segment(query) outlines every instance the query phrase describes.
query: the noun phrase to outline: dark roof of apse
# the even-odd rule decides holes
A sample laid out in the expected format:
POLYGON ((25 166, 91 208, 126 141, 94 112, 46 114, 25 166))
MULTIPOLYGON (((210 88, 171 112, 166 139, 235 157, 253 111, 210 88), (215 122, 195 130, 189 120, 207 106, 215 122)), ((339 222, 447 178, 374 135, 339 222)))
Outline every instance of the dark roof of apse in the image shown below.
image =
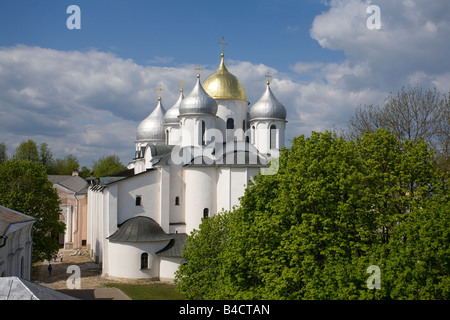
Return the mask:
POLYGON ((148 217, 142 216, 138 216, 129 219, 120 225, 118 230, 107 239, 113 242, 141 242, 158 241, 169 240, 173 239, 173 236, 166 234, 160 226, 156 221, 148 217))

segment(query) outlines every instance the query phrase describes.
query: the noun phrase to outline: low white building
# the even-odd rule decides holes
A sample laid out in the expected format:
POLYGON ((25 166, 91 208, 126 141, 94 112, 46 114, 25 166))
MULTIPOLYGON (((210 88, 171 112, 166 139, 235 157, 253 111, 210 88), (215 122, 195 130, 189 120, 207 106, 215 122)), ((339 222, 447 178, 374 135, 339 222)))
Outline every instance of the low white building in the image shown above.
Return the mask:
POLYGON ((182 89, 178 101, 166 113, 160 97, 154 111, 138 125, 135 157, 126 170, 100 179, 88 188, 88 246, 98 262, 102 263, 103 276, 124 278, 173 279, 178 266, 184 262, 181 257, 182 247, 188 234, 198 227, 203 219, 237 206, 249 181, 261 170, 269 166, 269 159, 275 156, 284 145, 284 135, 286 123, 286 109, 274 96, 267 80, 267 87, 261 98, 250 109, 243 86, 238 79, 227 70, 222 53, 220 67, 201 84, 199 75, 192 91, 185 97, 182 89))
POLYGON ((31 280, 32 262, 32 226, 37 219, 2 206, 0 206, 0 277, 16 276, 26 280, 31 280))

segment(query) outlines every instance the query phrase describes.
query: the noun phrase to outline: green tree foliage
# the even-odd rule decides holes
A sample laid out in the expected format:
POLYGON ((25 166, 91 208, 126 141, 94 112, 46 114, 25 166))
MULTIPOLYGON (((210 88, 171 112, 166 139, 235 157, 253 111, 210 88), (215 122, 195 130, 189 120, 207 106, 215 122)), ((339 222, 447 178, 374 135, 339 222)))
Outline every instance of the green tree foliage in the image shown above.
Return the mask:
POLYGON ((0 163, 0 204, 4 206, 34 217, 38 219, 34 224, 33 231, 33 262, 40 261, 44 259, 50 259, 52 255, 58 251, 58 238, 59 234, 64 232, 65 224, 59 221, 60 208, 60 204, 58 196, 52 184, 48 179, 47 174, 44 167, 35 162, 27 160, 12 159, 12 160, 0 163))
POLYGON ((37 144, 33 140, 29 139, 29 140, 22 142, 16 149, 14 156, 14 158, 21 160, 26 160, 38 163, 39 161, 39 156, 37 144))
POLYGON ((120 158, 115 155, 111 155, 106 157, 102 157, 97 161, 95 162, 93 166, 94 176, 97 178, 109 175, 126 169, 126 167, 120 162, 120 158))
POLYGON ((1 144, 0 142, 0 163, 1 163, 8 160, 7 149, 6 145, 3 141, 1 144))
POLYGON ((209 219, 204 219, 200 227, 189 236, 187 250, 182 254, 188 264, 179 267, 176 277, 179 290, 192 299, 371 299, 450 298, 449 282, 450 260, 448 185, 433 161, 433 153, 423 141, 399 140, 387 130, 380 129, 348 142, 329 133, 312 133, 311 138, 295 137, 291 149, 283 151, 279 161, 279 170, 277 175, 257 175, 240 200, 240 207, 209 219), (370 265, 378 265, 381 271, 381 289, 368 290, 366 280, 371 275, 365 272, 370 265))
POLYGON ((51 174, 62 175, 71 175, 74 171, 78 171, 80 165, 77 159, 74 155, 70 154, 63 159, 56 159, 54 164, 51 170, 50 171, 51 174))

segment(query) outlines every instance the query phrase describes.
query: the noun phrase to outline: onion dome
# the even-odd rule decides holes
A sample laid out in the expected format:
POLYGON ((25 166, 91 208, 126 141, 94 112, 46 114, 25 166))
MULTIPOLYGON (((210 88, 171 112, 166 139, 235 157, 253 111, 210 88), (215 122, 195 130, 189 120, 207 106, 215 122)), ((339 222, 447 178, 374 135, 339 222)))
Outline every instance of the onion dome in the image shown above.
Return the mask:
POLYGON ((164 128, 165 121, 164 117, 166 112, 161 102, 161 97, 159 97, 157 105, 151 114, 145 119, 140 123, 137 129, 137 140, 152 141, 158 140, 159 141, 165 139, 165 135, 164 128))
POLYGON ((224 55, 222 52, 221 57, 221 62, 216 72, 212 74, 203 82, 203 86, 205 90, 209 95, 215 99, 235 99, 242 100, 246 101, 246 96, 245 91, 243 87, 238 78, 229 72, 226 67, 224 61, 224 55))
POLYGON ((269 85, 269 81, 267 81, 267 86, 266 90, 259 100, 250 108, 250 120, 263 119, 275 119, 286 120, 286 110, 284 106, 276 99, 271 90, 269 85))
POLYGON ((165 123, 168 124, 178 124, 179 122, 178 116, 179 114, 179 108, 184 98, 183 89, 181 89, 181 92, 178 99, 174 105, 165 113, 165 123))
POLYGON ((210 96, 207 93, 203 88, 200 82, 200 74, 197 77, 197 82, 193 89, 188 96, 184 98, 180 105, 179 109, 180 115, 214 115, 215 117, 218 107, 217 102, 210 96))

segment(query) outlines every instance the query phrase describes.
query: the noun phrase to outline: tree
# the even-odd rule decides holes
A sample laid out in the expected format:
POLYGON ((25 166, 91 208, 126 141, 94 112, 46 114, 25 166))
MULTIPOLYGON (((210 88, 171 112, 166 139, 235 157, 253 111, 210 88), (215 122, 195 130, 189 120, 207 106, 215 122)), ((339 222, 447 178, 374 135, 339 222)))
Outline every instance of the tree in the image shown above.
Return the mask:
POLYGON ((0 143, 0 163, 1 163, 8 160, 7 152, 7 148, 5 144, 5 143, 1 142, 3 143, 0 143))
POLYGON ((16 151, 13 157, 19 160, 26 160, 38 163, 39 161, 39 156, 37 144, 32 140, 30 138, 29 140, 22 142, 16 149, 16 151))
POLYGON ((47 173, 50 173, 53 169, 54 165, 53 154, 50 148, 47 143, 44 142, 39 145, 39 159, 38 163, 43 166, 46 170, 47 173))
POLYGON ((97 178, 109 175, 126 169, 126 167, 120 162, 120 158, 115 155, 111 155, 106 157, 102 157, 94 163, 93 167, 94 175, 97 178))
POLYGON ((77 159, 74 155, 70 154, 63 159, 56 159, 56 160, 53 167, 51 171, 52 174, 61 175, 71 175, 74 171, 78 171, 79 167, 79 163, 77 159))
POLYGON ((58 241, 59 234, 64 232, 65 227, 63 222, 59 222, 60 208, 60 203, 59 198, 52 184, 48 179, 45 169, 37 163, 32 161, 26 160, 13 159, 0 164, 0 204, 4 206, 34 217, 38 219, 34 224, 33 229, 33 262, 40 261, 46 259, 50 259, 53 254, 57 252, 59 248, 58 241))
MULTIPOLYGON (((448 236, 449 213, 444 210, 434 219, 433 228, 424 228, 423 235, 411 239, 410 235, 435 205, 434 200, 448 198, 447 179, 436 166, 433 160, 433 153, 423 140, 399 140, 387 130, 380 129, 348 142, 329 133, 312 133, 311 138, 295 137, 291 149, 283 151, 280 157, 278 175, 257 175, 240 200, 240 207, 228 213, 218 214, 223 218, 216 220, 204 219, 198 230, 190 235, 188 245, 183 255, 188 264, 179 268, 176 277, 178 288, 190 298, 217 299, 402 299, 411 298, 399 290, 405 279, 395 265, 409 265, 413 247, 423 248, 432 243, 441 252, 428 268, 418 269, 410 276, 425 279, 430 271, 437 275, 433 278, 431 287, 439 287, 441 290, 427 290, 427 298, 449 298, 448 281, 450 266, 447 253, 450 248, 448 236), (380 290, 368 290, 366 281, 369 276, 366 272, 369 265, 378 265, 382 271, 382 285, 380 290), (189 296, 189 292, 196 292, 196 296, 189 296)), ((421 282, 413 290, 424 290, 425 283, 421 282)))
POLYGON ((361 106, 356 110, 355 114, 349 121, 348 131, 351 138, 361 136, 366 132, 371 131, 375 131, 379 128, 389 128, 391 132, 400 139, 405 138, 415 142, 422 139, 437 151, 442 166, 450 170, 450 164, 448 160, 450 153, 448 142, 450 138, 450 121, 449 114, 450 110, 448 97, 442 95, 435 89, 424 90, 418 86, 413 87, 409 86, 407 88, 403 87, 395 96, 389 95, 381 106, 372 104, 361 106))

